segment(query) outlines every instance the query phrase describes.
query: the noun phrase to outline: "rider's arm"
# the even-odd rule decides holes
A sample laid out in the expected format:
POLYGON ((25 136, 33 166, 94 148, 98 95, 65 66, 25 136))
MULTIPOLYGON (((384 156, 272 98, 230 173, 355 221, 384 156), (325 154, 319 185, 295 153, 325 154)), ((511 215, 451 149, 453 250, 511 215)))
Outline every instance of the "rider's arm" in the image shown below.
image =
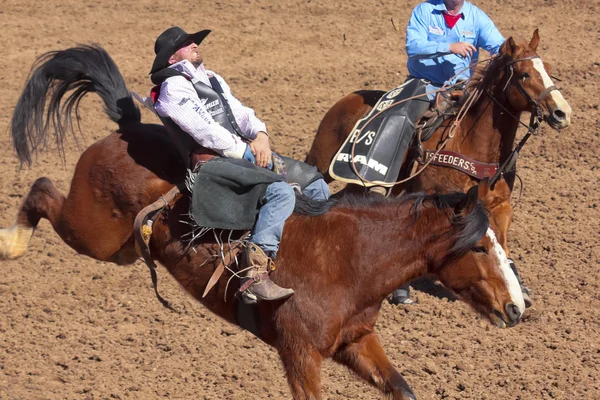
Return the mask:
POLYGON ((497 53, 500 47, 505 40, 491 19, 482 11, 478 10, 477 20, 479 27, 479 35, 476 47, 481 47, 493 55, 497 53))
POLYGON ((427 3, 422 3, 414 9, 407 27, 406 38, 406 50, 409 57, 419 57, 428 56, 440 53, 450 53, 450 48, 449 50, 450 43, 444 42, 429 41, 428 34, 430 28, 429 17, 430 10, 428 10, 427 3))
POLYGON ((242 158, 247 146, 239 137, 235 136, 215 121, 201 102, 191 82, 182 77, 178 76, 169 78, 162 84, 160 94, 155 106, 157 113, 161 116, 170 118, 183 130, 189 134, 202 146, 228 157, 242 158))
POLYGON ((245 106, 231 93, 231 89, 222 77, 217 74, 214 74, 223 89, 225 98, 227 99, 235 118, 245 138, 251 141, 256 138, 258 132, 262 132, 267 133, 265 124, 257 118, 253 109, 245 106))

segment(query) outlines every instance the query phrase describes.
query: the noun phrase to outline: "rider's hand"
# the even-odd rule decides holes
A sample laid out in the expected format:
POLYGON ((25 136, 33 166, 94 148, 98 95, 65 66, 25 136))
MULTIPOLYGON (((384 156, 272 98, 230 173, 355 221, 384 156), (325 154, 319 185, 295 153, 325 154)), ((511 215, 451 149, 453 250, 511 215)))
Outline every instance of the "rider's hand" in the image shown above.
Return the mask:
POLYGON ((467 42, 458 42, 456 43, 451 43, 450 46, 450 52, 459 55, 463 57, 471 56, 477 51, 476 47, 471 44, 467 42))
POLYGON ((268 166, 271 161, 272 153, 269 142, 269 138, 265 132, 258 132, 256 137, 249 145, 251 151, 255 157, 256 161, 256 165, 263 168, 268 166))

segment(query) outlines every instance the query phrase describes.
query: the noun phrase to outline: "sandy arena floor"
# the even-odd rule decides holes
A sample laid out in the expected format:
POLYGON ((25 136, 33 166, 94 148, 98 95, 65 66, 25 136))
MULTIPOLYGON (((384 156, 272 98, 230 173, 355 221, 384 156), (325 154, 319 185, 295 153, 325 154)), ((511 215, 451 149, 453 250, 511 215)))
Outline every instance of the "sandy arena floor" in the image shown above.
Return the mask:
MULTIPOLYGON (((514 328, 500 331, 479 318, 465 305, 415 290, 416 306, 395 307, 385 303, 377 327, 388 354, 420 399, 600 399, 600 196, 598 190, 600 55, 599 2, 595 0, 483 0, 475 2, 492 17, 503 34, 530 38, 534 28, 540 28, 542 57, 551 65, 574 112, 571 128, 558 134, 547 126, 526 145, 518 164, 524 185, 514 193, 515 217, 509 245, 535 298, 525 322, 514 328)), ((52 148, 41 155, 31 169, 20 169, 8 139, 8 123, 33 61, 43 52, 96 41, 108 50, 120 68, 130 89, 146 94, 152 85, 148 77, 156 35, 170 25, 179 25, 189 32, 210 27, 214 31, 201 47, 207 66, 225 77, 237 95, 267 123, 278 151, 303 159, 319 122, 328 108, 345 94, 362 88, 390 89, 405 77, 404 25, 417 1, 229 0, 215 2, 149 1, 0 0, 0 41, 4 49, 0 69, 0 226, 11 225, 21 200, 36 177, 49 176, 61 191, 67 192, 75 163, 83 148, 117 127, 103 113, 101 104, 93 94, 81 104, 82 126, 87 142, 79 148, 71 140, 65 167, 52 148), (389 18, 393 17, 402 32, 395 32, 389 18)), ((19 260, 0 263, 0 399, 279 399, 291 397, 277 353, 249 334, 221 321, 185 294, 163 268, 159 271, 162 294, 184 311, 179 315, 164 309, 154 297, 146 268, 141 262, 125 268, 80 256, 64 244, 44 219, 32 240, 29 252, 19 260)), ((323 394, 326 399, 377 399, 380 394, 337 365, 326 363, 323 372, 323 394)), ((143 121, 156 121, 150 112, 144 111, 143 121)))

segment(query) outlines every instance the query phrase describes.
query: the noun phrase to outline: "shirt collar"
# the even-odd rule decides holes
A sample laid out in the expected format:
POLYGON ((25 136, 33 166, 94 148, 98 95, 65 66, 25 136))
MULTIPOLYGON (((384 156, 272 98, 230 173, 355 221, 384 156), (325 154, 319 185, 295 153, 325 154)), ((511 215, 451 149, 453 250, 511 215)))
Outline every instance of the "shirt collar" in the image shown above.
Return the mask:
POLYGON ((193 82, 200 81, 206 84, 209 84, 209 77, 207 71, 202 63, 198 68, 195 68, 191 62, 187 60, 183 60, 169 66, 171 68, 183 73, 191 78, 193 82))
MULTIPOLYGON (((443 0, 430 0, 435 10, 439 11, 440 13, 443 11, 448 11, 445 4, 443 0)), ((460 11, 463 15, 463 19, 465 18, 465 14, 469 12, 471 6, 471 2, 465 1, 460 11)))

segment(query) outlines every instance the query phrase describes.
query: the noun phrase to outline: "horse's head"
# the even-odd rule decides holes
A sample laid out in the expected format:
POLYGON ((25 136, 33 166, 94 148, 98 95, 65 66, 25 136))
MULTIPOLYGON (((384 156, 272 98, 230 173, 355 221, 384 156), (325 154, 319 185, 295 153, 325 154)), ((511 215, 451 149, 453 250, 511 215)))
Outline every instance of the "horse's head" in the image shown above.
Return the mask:
POLYGON ((443 284, 454 291, 477 311, 484 315, 493 323, 500 327, 513 326, 519 322, 525 309, 524 299, 516 276, 510 267, 506 254, 489 225, 485 208, 486 202, 494 200, 486 179, 480 185, 470 189, 464 201, 455 207, 456 218, 454 222, 456 241, 449 253, 449 258, 443 262, 436 274, 443 284))
POLYGON ((570 124, 571 108, 555 85, 550 77, 550 66, 544 62, 536 52, 540 40, 537 28, 530 42, 522 41, 516 41, 510 36, 501 47, 499 51, 499 61, 504 70, 504 78, 500 87, 505 93, 509 104, 516 112, 528 111, 534 114, 539 114, 554 129, 559 130, 565 128, 570 124))

